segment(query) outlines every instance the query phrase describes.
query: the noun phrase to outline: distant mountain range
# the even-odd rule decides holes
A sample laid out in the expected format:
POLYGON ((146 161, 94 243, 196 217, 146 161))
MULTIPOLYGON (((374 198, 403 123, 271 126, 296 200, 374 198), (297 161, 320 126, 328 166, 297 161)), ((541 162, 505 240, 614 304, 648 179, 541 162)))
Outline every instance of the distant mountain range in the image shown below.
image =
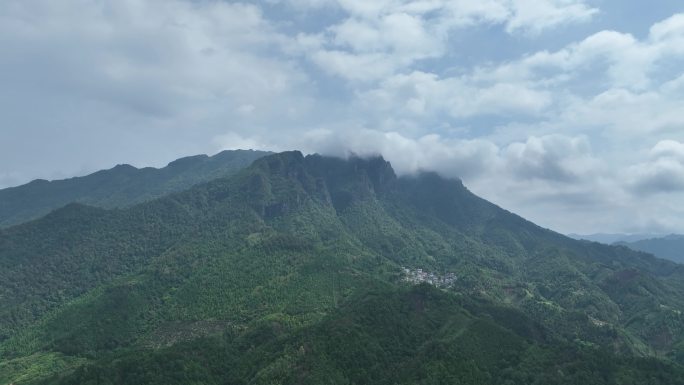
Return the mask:
MULTIPOLYGON (((623 247, 574 240, 534 224, 471 193, 460 181, 429 173, 399 177, 382 157, 341 159, 289 152, 263 156, 239 171, 149 201, 153 193, 128 195, 144 201, 130 206, 131 199, 118 200, 124 208, 108 209, 72 202, 36 220, 0 230, 0 384, 32 385, 121 384, 261 384, 294 385, 340 384, 417 385, 449 384, 562 385, 684 384, 684 266, 623 247)), ((111 195, 119 192, 118 173, 109 171, 96 186, 109 186, 111 195)), ((31 198, 22 203, 30 210, 31 198)))
POLYGON ((668 259, 680 263, 684 263, 684 235, 679 235, 674 234, 663 237, 639 240, 632 242, 617 242, 616 245, 623 245, 635 250, 647 252, 664 259, 668 259))
POLYGON ((10 226, 43 216, 53 210, 74 202, 105 208, 122 208, 187 189, 195 184, 231 175, 249 165, 255 160, 268 154, 268 152, 248 150, 222 151, 214 156, 200 155, 187 157, 176 160, 159 169, 148 167, 139 169, 126 164, 118 165, 111 169, 99 171, 86 176, 61 180, 49 181, 40 179, 21 186, 0 190, 0 227, 10 226))
POLYGON ((610 233, 600 233, 584 235, 571 233, 566 235, 572 238, 579 240, 585 240, 607 244, 613 244, 619 242, 633 242, 641 240, 646 239, 656 238, 664 236, 664 234, 638 234, 610 233))
POLYGON ((580 240, 587 240, 600 243, 625 246, 635 250, 650 253, 658 257, 680 263, 684 263, 684 235, 671 234, 669 235, 647 234, 594 234, 588 235, 570 234, 567 236, 580 240))

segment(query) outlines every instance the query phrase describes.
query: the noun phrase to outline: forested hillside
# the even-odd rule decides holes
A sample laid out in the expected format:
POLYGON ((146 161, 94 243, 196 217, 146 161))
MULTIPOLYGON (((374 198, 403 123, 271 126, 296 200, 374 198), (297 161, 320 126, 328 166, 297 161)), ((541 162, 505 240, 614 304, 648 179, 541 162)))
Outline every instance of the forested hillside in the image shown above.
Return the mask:
POLYGON ((266 152, 247 150, 222 151, 211 157, 204 155, 192 156, 173 161, 163 168, 157 169, 149 167, 140 169, 124 164, 108 170, 103 170, 86 176, 54 181, 36 180, 24 185, 0 190, 0 227, 10 226, 43 216, 53 210, 70 203, 76 202, 104 208, 126 207, 186 189, 195 184, 231 175, 249 165, 255 160, 269 153, 266 152))
POLYGON ((106 210, 73 203, 33 222, 0 230, 0 383, 125 384, 664 384, 684 384, 684 322, 684 270, 680 265, 624 248, 573 240, 539 227, 470 193, 459 180, 449 180, 430 173, 398 178, 383 158, 344 160, 289 152, 264 157, 239 173, 126 209, 106 210))

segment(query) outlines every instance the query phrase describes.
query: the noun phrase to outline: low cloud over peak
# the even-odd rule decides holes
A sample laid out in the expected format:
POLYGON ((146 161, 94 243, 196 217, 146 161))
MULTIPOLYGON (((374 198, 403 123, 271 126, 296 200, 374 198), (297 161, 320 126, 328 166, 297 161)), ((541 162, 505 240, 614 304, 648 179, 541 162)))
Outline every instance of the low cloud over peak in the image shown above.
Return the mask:
POLYGON ((684 233, 684 216, 676 202, 684 198, 684 49, 684 18, 680 3, 667 0, 651 6, 648 13, 619 0, 529 0, 443 1, 272 0, 265 2, 161 0, 91 1, 6 0, 0 4, 0 83, 0 185, 16 185, 37 177, 56 178, 80 174, 124 162, 159 166, 178 156, 242 147, 276 150, 296 149, 333 155, 381 153, 403 174, 429 169, 461 179, 476 192, 543 225, 567 232, 663 231, 684 233))

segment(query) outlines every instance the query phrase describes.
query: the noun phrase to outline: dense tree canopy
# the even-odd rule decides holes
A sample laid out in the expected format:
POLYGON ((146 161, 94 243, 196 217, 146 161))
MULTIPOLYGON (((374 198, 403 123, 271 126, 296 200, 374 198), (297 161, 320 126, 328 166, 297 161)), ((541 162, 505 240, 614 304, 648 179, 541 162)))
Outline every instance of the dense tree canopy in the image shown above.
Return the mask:
POLYGON ((380 158, 343 160, 290 152, 265 157, 232 177, 217 179, 171 195, 125 209, 105 210, 73 203, 36 221, 0 230, 0 382, 83 384, 250 384, 679 384, 684 378, 684 329, 680 310, 684 308, 684 270, 678 265, 623 248, 575 241, 537 226, 471 194, 460 182, 429 174, 397 178, 389 164, 380 158), (451 277, 447 286, 433 287, 423 277, 451 277), (409 281, 405 271, 416 272, 409 281))

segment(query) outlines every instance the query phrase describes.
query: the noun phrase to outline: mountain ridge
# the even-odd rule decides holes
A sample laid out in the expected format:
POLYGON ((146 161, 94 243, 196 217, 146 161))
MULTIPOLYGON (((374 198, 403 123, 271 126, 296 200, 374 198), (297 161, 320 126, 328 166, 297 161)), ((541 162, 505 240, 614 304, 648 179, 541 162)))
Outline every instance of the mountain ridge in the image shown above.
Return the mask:
POLYGON ((636 241, 628 242, 624 241, 615 243, 617 245, 625 246, 631 249, 650 253, 664 259, 670 260, 681 264, 684 263, 684 235, 672 234, 661 237, 644 239, 636 241))
MULTIPOLYGON (((664 357, 668 374, 684 357, 681 311, 684 307, 684 269, 679 265, 624 248, 576 241, 538 226, 472 194, 458 179, 449 180, 430 173, 398 177, 382 157, 340 159, 289 152, 262 157, 233 176, 216 179, 179 192, 125 209, 106 210, 73 204, 36 221, 0 231, 0 329, 0 361, 55 360, 77 372, 51 372, 72 383, 87 382, 90 373, 147 370, 168 354, 191 364, 188 352, 204 353, 191 341, 207 337, 205 349, 237 349, 241 354, 225 358, 236 365, 247 365, 241 381, 259 383, 278 378, 309 378, 311 384, 323 373, 334 373, 339 383, 359 382, 364 374, 355 372, 352 357, 368 355, 371 363, 405 356, 416 344, 411 326, 445 334, 428 338, 430 346, 444 350, 460 365, 467 361, 438 338, 453 339, 479 357, 469 368, 483 382, 508 379, 514 384, 533 383, 526 377, 500 377, 507 364, 520 371, 524 361, 541 362, 535 354, 484 357, 496 349, 478 351, 476 346, 497 346, 486 335, 499 335, 502 343, 561 357, 560 345, 580 358, 557 358, 571 365, 588 363, 593 347, 607 350, 605 358, 621 373, 627 369, 621 357, 664 357), (410 289, 403 268, 455 276, 452 287, 442 289, 410 289), (357 347, 327 340, 328 325, 339 325, 342 334, 361 342, 357 347), (377 291, 397 300, 381 318, 382 301, 363 306, 364 298, 377 291), (416 318, 416 323, 392 323, 386 318, 433 308, 432 316, 416 318), (118 354, 126 356, 129 367, 119 367, 109 362, 118 354), (468 309, 468 327, 460 326, 462 309, 468 309), (352 318, 346 309, 363 309, 361 318, 352 318), (373 329, 393 330, 397 341, 373 329), (212 339, 219 329, 229 341, 212 339), (148 347, 166 344, 173 341, 166 351, 148 347), (251 352, 261 352, 255 362, 249 359, 251 352), (320 353, 307 359, 307 348, 320 353), (344 346, 339 355, 334 353, 334 346, 344 346)), ((401 361, 423 374, 410 383, 421 383, 431 371, 444 380, 458 374, 425 365, 448 365, 424 349, 422 361, 401 361)), ((390 377, 391 367, 368 367, 365 374, 390 377)), ((539 376, 555 373, 552 360, 538 368, 539 376)), ((193 363, 215 374, 222 371, 193 363)))
POLYGON ((645 239, 654 238, 662 236, 661 234, 656 234, 634 233, 630 234, 624 233, 606 233, 584 234, 571 233, 566 236, 578 240, 584 240, 608 244, 612 244, 622 242, 634 242, 645 239))
POLYGON ((223 176, 228 176, 247 166, 257 159, 271 153, 261 151, 247 150, 221 151, 213 156, 202 155, 192 156, 176 159, 162 168, 145 167, 137 168, 128 164, 119 164, 107 170, 100 170, 85 176, 50 181, 43 179, 36 179, 24 185, 0 189, 0 227, 6 227, 41 217, 53 210, 72 202, 78 202, 106 208, 125 207, 171 193, 181 191, 193 185, 223 176))

